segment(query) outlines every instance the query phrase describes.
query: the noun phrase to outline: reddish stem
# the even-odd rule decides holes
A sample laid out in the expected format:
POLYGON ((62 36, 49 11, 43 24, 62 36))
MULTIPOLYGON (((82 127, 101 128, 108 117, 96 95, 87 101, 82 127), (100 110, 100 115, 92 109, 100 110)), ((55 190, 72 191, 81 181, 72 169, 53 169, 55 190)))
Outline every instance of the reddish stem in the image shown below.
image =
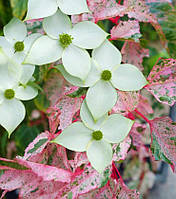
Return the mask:
POLYGON ((147 118, 141 113, 136 109, 135 108, 135 112, 139 115, 148 123, 150 124, 148 125, 151 125, 151 121, 147 118))
POLYGON ((151 144, 153 141, 153 137, 152 133, 153 129, 152 130, 152 125, 151 121, 147 118, 141 113, 136 109, 134 111, 139 115, 148 123, 150 127, 151 139, 151 144))
POLYGON ((118 182, 118 178, 119 175, 121 185, 123 186, 124 183, 119 171, 118 170, 113 160, 112 164, 113 170, 114 172, 112 173, 114 173, 116 177, 116 181, 118 182), (118 174, 118 176, 116 175, 118 174))

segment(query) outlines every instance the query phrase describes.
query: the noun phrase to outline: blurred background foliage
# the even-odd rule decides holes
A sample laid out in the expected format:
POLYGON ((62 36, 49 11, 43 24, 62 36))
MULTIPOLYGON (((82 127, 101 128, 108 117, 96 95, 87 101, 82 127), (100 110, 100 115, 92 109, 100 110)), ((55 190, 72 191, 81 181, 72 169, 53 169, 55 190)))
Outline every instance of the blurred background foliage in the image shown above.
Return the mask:
MULTIPOLYGON (((149 49, 150 53, 150 57, 145 57, 143 61, 144 70, 144 74, 147 76, 159 57, 170 58, 176 58, 176 16, 176 10, 174 4, 162 3, 150 3, 149 5, 152 13, 156 14, 163 31, 166 37, 167 41, 167 47, 162 46, 160 39, 160 35, 156 31, 151 24, 147 23, 140 23, 141 37, 139 37, 139 41, 143 47, 149 49)), ((9 140, 7 136, 7 132, 0 126, 0 156, 3 157, 12 158, 17 154, 23 156, 24 150, 31 141, 41 132, 48 129, 48 124, 47 119, 46 110, 49 105, 49 101, 47 99, 45 94, 41 88, 40 94, 35 99, 31 101, 25 102, 25 106, 27 111, 26 117, 22 124, 18 127, 9 140)), ((24 19, 26 13, 27 7, 27 0, 0 0, 0 35, 3 35, 3 26, 7 24, 13 16, 17 17, 22 20, 24 19)), ((36 67, 34 77, 35 75, 37 86, 38 84, 42 89, 50 74, 58 71, 54 70, 55 69, 49 70, 49 65, 40 67, 36 67)), ((105 20, 103 22, 97 23, 108 32, 113 25, 112 22, 105 20)), ((28 31, 36 32, 37 28, 41 27, 41 23, 35 22, 32 27, 28 26, 28 31)), ((162 105, 156 102, 155 98, 152 98, 152 106, 154 109, 162 109, 162 105)), ((112 43, 121 49, 125 41, 117 40, 112 43)), ((121 20, 128 20, 128 16, 124 16, 121 20)))

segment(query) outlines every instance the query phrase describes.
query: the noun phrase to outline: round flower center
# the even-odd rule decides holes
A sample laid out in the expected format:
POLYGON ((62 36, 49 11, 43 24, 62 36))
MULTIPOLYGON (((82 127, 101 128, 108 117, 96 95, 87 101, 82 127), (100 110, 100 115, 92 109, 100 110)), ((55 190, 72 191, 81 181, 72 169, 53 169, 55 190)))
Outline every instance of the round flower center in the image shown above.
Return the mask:
POLYGON ((107 70, 104 70, 101 74, 101 79, 105 81, 109 81, 110 80, 112 76, 111 71, 107 70))
POLYGON ((101 131, 94 131, 92 134, 92 138, 95 140, 101 140, 103 137, 103 135, 101 131))
POLYGON ((62 47, 65 48, 69 46, 72 42, 73 39, 71 35, 63 33, 64 34, 60 34, 59 36, 59 40, 62 47))
POLYGON ((19 41, 17 42, 16 42, 14 46, 15 52, 20 52, 24 50, 24 43, 19 41))
POLYGON ((4 94, 5 98, 9 99, 13 99, 15 95, 15 93, 13 89, 8 89, 6 90, 5 90, 4 94))

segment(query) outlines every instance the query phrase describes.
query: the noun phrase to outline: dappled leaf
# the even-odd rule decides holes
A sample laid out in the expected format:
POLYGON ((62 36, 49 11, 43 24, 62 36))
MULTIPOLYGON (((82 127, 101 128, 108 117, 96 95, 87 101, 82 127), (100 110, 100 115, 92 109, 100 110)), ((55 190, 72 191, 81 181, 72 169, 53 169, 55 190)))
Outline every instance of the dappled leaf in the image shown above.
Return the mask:
POLYGON ((137 105, 137 110, 143 114, 144 115, 153 114, 154 111, 153 110, 148 99, 145 97, 141 95, 140 94, 139 100, 138 107, 137 105))
POLYGON ((39 153, 41 153, 45 147, 49 142, 49 132, 45 131, 47 132, 42 133, 35 138, 28 146, 25 150, 25 153, 23 158, 26 160, 30 160, 30 158, 31 158, 39 153))
POLYGON ((124 141, 119 144, 117 144, 113 145, 113 149, 114 153, 113 156, 113 160, 116 161, 125 160, 126 157, 129 149, 131 145, 131 141, 130 137, 126 137, 124 141))
POLYGON ((142 139, 145 131, 147 127, 146 124, 142 124, 135 122, 133 125, 131 130, 130 131, 129 136, 131 137, 133 146, 137 148, 138 149, 143 146, 144 146, 144 141, 142 139))
MULTIPOLYGON (((131 37, 131 36, 136 34, 140 34, 140 29, 138 21, 134 20, 132 21, 120 21, 120 23, 116 26, 114 26, 111 30, 111 39, 113 40, 119 38, 123 38, 127 39, 131 37)), ((131 55, 130 56, 131 58, 131 55)))
POLYGON ((73 117, 75 114, 80 108, 82 100, 81 98, 73 98, 65 96, 58 100, 58 101, 55 106, 55 107, 59 108, 60 112, 61 112, 60 115, 60 124, 59 129, 63 129, 62 130, 71 124, 72 122, 73 117))
POLYGON ((137 66, 135 67, 139 67, 137 68, 142 71, 144 69, 142 64, 144 56, 145 57, 149 57, 149 50, 147 49, 142 48, 140 45, 140 43, 138 43, 130 41, 126 41, 123 46, 121 50, 122 56, 122 60, 124 63, 128 63, 137 66))
POLYGON ((152 149, 154 145, 155 155, 156 153, 158 154, 157 157, 171 163, 175 170, 176 164, 176 152, 175 154, 176 148, 176 126, 175 122, 172 122, 172 121, 169 117, 165 116, 166 117, 157 118, 151 121, 151 127, 152 133, 154 136, 152 144, 152 149))
POLYGON ((112 109, 112 112, 115 113, 120 113, 124 115, 128 114, 128 112, 130 112, 134 110, 137 106, 139 101, 139 92, 137 91, 128 92, 122 91, 118 91, 118 96, 119 96, 117 101, 115 105, 112 109))
POLYGON ((154 66, 147 79, 149 82, 149 83, 145 88, 161 103, 167 104, 171 106, 172 105, 175 103, 176 99, 176 60, 174 59, 161 59, 163 58, 159 59, 155 66, 154 66))

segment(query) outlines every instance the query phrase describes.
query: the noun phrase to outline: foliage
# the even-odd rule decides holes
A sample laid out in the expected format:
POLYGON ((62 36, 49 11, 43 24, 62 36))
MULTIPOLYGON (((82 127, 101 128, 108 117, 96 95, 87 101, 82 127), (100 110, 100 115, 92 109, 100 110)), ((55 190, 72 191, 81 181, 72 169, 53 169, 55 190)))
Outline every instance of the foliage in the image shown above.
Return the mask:
POLYGON ((37 4, 32 0, 2 0, 0 4, 0 34, 5 36, 0 37, 0 125, 0 172, 0 187, 3 191, 1 198, 9 191, 19 189, 19 198, 84 199, 88 198, 107 199, 139 199, 143 193, 143 186, 147 189, 151 184, 145 180, 153 171, 151 164, 154 160, 162 160, 169 164, 175 173, 176 159, 175 151, 176 141, 176 123, 166 116, 153 118, 155 111, 154 107, 156 103, 171 106, 176 103, 176 43, 175 20, 176 12, 175 7, 166 0, 126 0, 122 1, 110 0, 96 0, 78 1, 73 5, 72 1, 51 0, 39 0, 39 6, 33 9, 37 4), (146 147, 150 144, 150 150, 146 147), (12 16, 16 17, 11 20, 12 16))

